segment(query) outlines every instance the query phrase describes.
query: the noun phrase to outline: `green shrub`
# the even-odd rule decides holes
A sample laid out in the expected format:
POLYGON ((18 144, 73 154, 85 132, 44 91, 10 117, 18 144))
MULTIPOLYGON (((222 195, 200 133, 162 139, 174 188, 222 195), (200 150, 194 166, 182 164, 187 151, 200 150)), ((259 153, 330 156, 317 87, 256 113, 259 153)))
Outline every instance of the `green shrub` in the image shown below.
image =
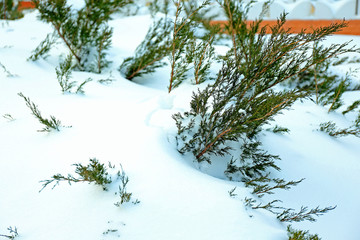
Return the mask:
POLYGON ((208 86, 204 90, 194 93, 190 105, 190 110, 184 113, 178 113, 173 116, 178 129, 178 150, 182 153, 191 152, 198 162, 206 161, 210 163, 212 156, 232 156, 239 166, 251 167, 252 177, 258 177, 263 175, 269 167, 276 168, 274 161, 277 157, 262 151, 257 136, 263 126, 269 123, 279 113, 307 94, 298 90, 290 90, 276 91, 274 87, 327 59, 345 52, 353 51, 353 48, 346 48, 347 44, 338 45, 334 44, 329 47, 320 49, 315 57, 308 54, 308 50, 317 42, 346 26, 346 23, 334 24, 323 28, 315 29, 310 35, 303 32, 296 35, 290 34, 288 30, 284 28, 285 21, 285 15, 281 16, 276 25, 270 28, 272 34, 266 35, 267 26, 260 27, 261 20, 257 20, 248 27, 246 23, 246 9, 237 1, 224 0, 220 2, 229 17, 227 28, 232 37, 233 46, 223 60, 223 65, 214 83, 208 86), (239 157, 233 156, 231 142, 238 142, 242 153, 239 157))
POLYGON ((0 19, 4 19, 11 20, 22 18, 24 16, 22 12, 18 11, 18 6, 16 5, 15 4, 13 0, 3 0, 1 1, 0 2, 0 19))
POLYGON ((106 59, 107 51, 111 44, 112 30, 107 23, 111 18, 111 14, 117 11, 125 5, 131 2, 130 0, 102 0, 96 1, 86 0, 84 7, 79 10, 75 10, 68 6, 66 0, 33 0, 40 14, 39 18, 43 21, 51 24, 55 33, 48 34, 47 38, 35 49, 30 59, 35 60, 44 55, 50 50, 52 45, 60 39, 65 45, 76 61, 76 65, 79 70, 86 71, 96 72, 100 73, 103 68, 108 66, 109 62, 106 59))

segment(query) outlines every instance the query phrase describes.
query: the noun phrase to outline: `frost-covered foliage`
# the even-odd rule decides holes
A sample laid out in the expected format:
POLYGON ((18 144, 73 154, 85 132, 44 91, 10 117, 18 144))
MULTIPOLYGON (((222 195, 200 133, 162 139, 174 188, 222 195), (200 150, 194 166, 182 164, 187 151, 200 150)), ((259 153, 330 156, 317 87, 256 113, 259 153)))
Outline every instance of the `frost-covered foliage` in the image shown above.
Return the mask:
POLYGON ((129 0, 104 0, 96 1, 86 0, 84 7, 78 10, 74 10, 71 6, 68 5, 66 0, 34 0, 35 5, 40 14, 39 18, 44 21, 51 24, 55 33, 49 33, 47 37, 34 51, 30 59, 35 60, 44 55, 50 50, 52 45, 60 39, 67 47, 71 55, 75 58, 77 68, 83 71, 100 72, 103 68, 108 66, 109 62, 106 58, 107 52, 111 44, 112 30, 107 23, 113 13, 117 11, 123 6, 132 1, 129 0))

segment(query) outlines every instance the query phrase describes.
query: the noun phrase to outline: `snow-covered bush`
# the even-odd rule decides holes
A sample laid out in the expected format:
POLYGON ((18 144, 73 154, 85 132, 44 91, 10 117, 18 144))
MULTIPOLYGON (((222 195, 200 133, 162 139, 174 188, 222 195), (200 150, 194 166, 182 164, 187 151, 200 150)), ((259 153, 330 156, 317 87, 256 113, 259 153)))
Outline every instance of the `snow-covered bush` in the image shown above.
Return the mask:
POLYGON ((51 24, 54 29, 54 33, 48 34, 47 38, 35 49, 30 59, 35 60, 44 55, 50 50, 52 45, 60 39, 64 43, 75 60, 77 68, 83 71, 99 72, 110 63, 106 59, 107 51, 111 44, 112 30, 107 23, 112 14, 131 1, 129 0, 101 0, 97 1, 85 0, 85 6, 78 10, 74 9, 68 5, 66 0, 34 0, 35 5, 40 14, 39 17, 41 20, 51 24))
POLYGON ((289 34, 289 30, 284 28, 285 20, 285 14, 281 15, 276 25, 270 28, 271 34, 266 34, 268 27, 260 27, 261 19, 250 25, 246 24, 246 14, 250 5, 244 6, 241 2, 228 0, 219 1, 229 19, 225 28, 230 33, 233 44, 227 55, 223 59, 223 65, 217 76, 216 81, 201 91, 194 93, 190 105, 190 110, 184 113, 178 113, 173 116, 178 129, 178 150, 182 153, 191 152, 198 162, 206 161, 210 163, 213 156, 231 156, 232 159, 226 172, 230 174, 238 172, 246 179, 263 176, 271 168, 278 169, 275 162, 278 157, 270 154, 260 149, 261 144, 257 137, 263 126, 271 121, 279 113, 307 94, 299 90, 290 90, 276 91, 274 87, 295 76, 334 56, 354 50, 353 48, 347 48, 347 44, 336 44, 318 49, 316 55, 308 54, 316 42, 320 42, 327 36, 345 27, 346 23, 334 24, 323 28, 315 29, 310 35, 303 32, 296 35, 289 34), (232 143, 239 143, 240 156, 234 156, 235 152, 232 143))

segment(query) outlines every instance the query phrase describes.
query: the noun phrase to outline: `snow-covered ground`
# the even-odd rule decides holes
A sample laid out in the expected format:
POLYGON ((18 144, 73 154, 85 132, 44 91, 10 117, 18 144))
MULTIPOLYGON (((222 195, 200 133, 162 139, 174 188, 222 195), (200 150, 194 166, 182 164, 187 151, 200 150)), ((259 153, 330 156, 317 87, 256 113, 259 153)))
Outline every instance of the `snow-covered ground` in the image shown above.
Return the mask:
MULTIPOLYGON (((115 19, 109 23, 114 27, 113 44, 110 55, 112 75, 116 80, 109 85, 100 84, 95 80, 107 78, 110 72, 99 75, 81 72, 73 72, 73 80, 82 81, 89 77, 95 79, 85 86, 85 95, 62 94, 56 78, 55 68, 58 64, 59 55, 67 51, 58 44, 47 59, 34 62, 26 60, 34 49, 51 30, 50 26, 37 20, 35 12, 30 12, 21 20, 0 23, 0 61, 6 68, 8 73, 0 69, 0 115, 10 114, 14 120, 0 117, 0 234, 7 234, 7 226, 16 226, 20 235, 17 239, 30 240, 97 240, 101 239, 152 240, 233 240, 237 239, 254 240, 287 240, 285 224, 279 222, 274 215, 266 211, 245 209, 243 198, 251 196, 250 189, 244 188, 242 183, 233 182, 208 175, 205 167, 202 172, 177 152, 173 139, 176 128, 171 114, 188 109, 191 93, 198 87, 185 83, 168 95, 167 90, 169 71, 167 67, 131 82, 123 78, 117 70, 124 58, 130 56, 144 37, 152 19, 147 15, 115 19), (127 189, 140 203, 135 205, 131 203, 116 207, 119 182, 114 180, 107 192, 92 184, 76 183, 69 186, 65 181, 51 191, 50 186, 39 193, 42 184, 38 182, 49 178, 55 174, 74 174, 74 163, 87 164, 90 158, 96 158, 103 163, 111 162, 119 168, 121 164, 130 180, 127 189), (50 133, 36 132, 43 127, 31 114, 23 99, 17 95, 21 92, 37 104, 44 117, 55 116, 64 125, 73 127, 50 133), (230 197, 228 192, 235 187, 236 197, 230 197)), ((316 223, 293 223, 293 227, 316 233, 325 240, 360 240, 360 190, 360 139, 352 136, 336 139, 316 130, 321 122, 333 120, 343 127, 349 126, 356 115, 350 113, 344 117, 340 112, 328 114, 326 109, 310 101, 296 102, 292 108, 276 118, 276 123, 291 130, 290 134, 280 135, 269 132, 263 134, 262 141, 266 150, 281 157, 279 177, 289 180, 307 179, 290 191, 276 192, 272 199, 282 199, 284 206, 299 209, 302 205, 312 207, 338 206, 334 210, 320 217, 316 223)), ((328 42, 342 42, 352 39, 360 46, 360 37, 350 36, 329 37, 328 42)), ((347 104, 359 99, 359 91, 344 94, 347 104)), ((353 64, 346 67, 358 67, 353 64)))

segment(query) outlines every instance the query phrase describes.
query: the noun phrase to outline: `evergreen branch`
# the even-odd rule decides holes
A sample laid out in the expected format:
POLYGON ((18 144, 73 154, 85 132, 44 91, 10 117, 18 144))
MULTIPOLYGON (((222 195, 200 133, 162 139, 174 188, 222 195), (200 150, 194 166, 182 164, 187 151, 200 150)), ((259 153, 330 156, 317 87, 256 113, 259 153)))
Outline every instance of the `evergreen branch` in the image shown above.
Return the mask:
POLYGON ((0 67, 4 69, 3 70, 7 75, 7 77, 15 77, 18 75, 14 74, 13 74, 9 71, 7 69, 0 61, 0 67))
POLYGON ((288 225, 287 228, 288 235, 289 239, 287 240, 321 240, 321 238, 319 238, 317 234, 313 235, 308 233, 310 232, 308 231, 296 230, 292 229, 291 225, 288 225))
POLYGON ((352 111, 358 107, 360 106, 360 100, 358 100, 354 102, 344 111, 341 113, 344 115, 351 111, 352 111))
POLYGON ((107 190, 106 185, 112 183, 111 177, 108 176, 107 169, 105 165, 100 163, 96 158, 92 158, 87 166, 84 166, 80 163, 72 165, 76 167, 75 172, 79 177, 75 177, 70 174, 66 177, 60 174, 53 175, 50 180, 45 180, 39 181, 43 184, 40 192, 49 185, 53 183, 52 189, 59 185, 59 183, 63 181, 67 181, 70 186, 73 181, 74 183, 81 182, 86 182, 90 183, 94 182, 97 185, 102 185, 103 190, 107 190))
POLYGON ((75 58, 78 64, 78 66, 82 71, 83 69, 81 62, 81 58, 80 57, 75 51, 70 43, 65 37, 62 33, 60 29, 61 29, 59 25, 55 24, 52 20, 51 22, 59 36, 64 42, 72 54, 75 58))
POLYGON ((277 189, 281 189, 288 190, 292 187, 295 186, 304 180, 304 178, 297 181, 291 181, 287 182, 283 179, 275 179, 269 178, 269 174, 265 175, 267 176, 262 176, 258 178, 255 178, 245 183, 246 188, 247 187, 253 187, 253 191, 252 194, 256 194, 257 196, 261 198, 265 194, 274 194, 273 190, 277 189), (272 182, 276 184, 272 186, 267 183, 271 183, 272 182), (260 184, 258 183, 263 183, 265 182, 267 184, 260 184))
POLYGON ((357 137, 360 137, 360 129, 356 124, 348 128, 340 129, 336 128, 336 124, 334 122, 328 121, 330 122, 325 122, 320 124, 319 132, 320 131, 325 132, 331 136, 334 137, 341 137, 349 135, 353 135, 357 137))
POLYGON ((163 56, 159 56, 159 57, 154 59, 148 63, 142 66, 141 67, 141 63, 138 67, 134 72, 131 72, 133 73, 126 78, 130 80, 132 79, 136 76, 140 74, 138 73, 150 66, 162 59, 165 57, 163 56))
POLYGON ((197 155, 196 156, 196 157, 199 161, 203 155, 215 144, 218 140, 219 139, 225 135, 232 131, 232 129, 230 128, 226 130, 217 135, 213 141, 206 145, 202 151, 197 155))
POLYGON ((132 196, 132 193, 128 193, 126 189, 128 182, 129 184, 129 179, 125 172, 124 171, 121 165, 120 164, 121 169, 118 173, 118 178, 120 178, 121 182, 121 183, 119 186, 119 190, 118 194, 120 198, 120 201, 115 203, 114 205, 118 207, 119 207, 123 204, 130 201, 132 196))
POLYGON ((43 55, 47 54, 51 49, 52 45, 54 45, 56 42, 56 32, 54 32, 52 33, 47 35, 45 39, 37 46, 35 50, 32 51, 32 55, 27 59, 30 60, 35 61, 39 59, 41 55, 44 58, 48 57, 43 55))
POLYGON ((45 125, 45 127, 41 130, 38 131, 43 132, 49 132, 52 130, 60 131, 61 124, 62 123, 53 116, 50 116, 50 119, 43 118, 37 106, 37 105, 32 102, 31 102, 30 98, 26 97, 21 93, 21 92, 17 94, 24 99, 26 103, 27 107, 29 107, 33 115, 38 119, 41 124, 45 125))
POLYGON ((336 91, 336 93, 335 97, 334 97, 331 105, 328 110, 328 113, 333 110, 333 108, 335 104, 336 103, 337 103, 342 92, 346 91, 345 90, 346 84, 345 86, 345 81, 346 80, 342 81, 341 82, 335 91, 336 91))
POLYGON ((77 94, 83 94, 85 93, 83 89, 83 88, 85 85, 86 84, 94 80, 92 78, 88 78, 80 84, 77 88, 75 92, 77 94))
POLYGON ((311 222, 315 222, 317 220, 314 218, 322 215, 327 212, 335 209, 336 207, 337 206, 333 207, 332 206, 321 209, 319 206, 313 209, 308 210, 308 207, 306 207, 302 206, 299 212, 294 212, 293 213, 294 209, 287 209, 285 210, 281 213, 277 215, 277 218, 282 222, 300 222, 306 220, 311 222))
POLYGON ((7 228, 7 229, 11 235, 6 235, 0 234, 0 237, 4 237, 12 240, 19 236, 16 225, 14 229, 11 226, 7 228))
POLYGON ((175 19, 173 29, 173 37, 172 46, 172 50, 171 59, 172 57, 171 66, 171 72, 170 76, 169 93, 171 92, 174 79, 174 71, 176 62, 175 59, 176 43, 175 41, 177 32, 176 29, 177 20, 179 16, 181 10, 180 5, 180 1, 178 1, 176 7, 177 7, 176 10, 175 19))
POLYGON ((204 47, 203 51, 200 58, 199 63, 197 64, 194 63, 195 67, 195 80, 196 84, 198 84, 200 83, 199 76, 199 72, 200 70, 207 51, 208 47, 210 47, 212 42, 214 38, 214 35, 211 35, 209 39, 204 47))

